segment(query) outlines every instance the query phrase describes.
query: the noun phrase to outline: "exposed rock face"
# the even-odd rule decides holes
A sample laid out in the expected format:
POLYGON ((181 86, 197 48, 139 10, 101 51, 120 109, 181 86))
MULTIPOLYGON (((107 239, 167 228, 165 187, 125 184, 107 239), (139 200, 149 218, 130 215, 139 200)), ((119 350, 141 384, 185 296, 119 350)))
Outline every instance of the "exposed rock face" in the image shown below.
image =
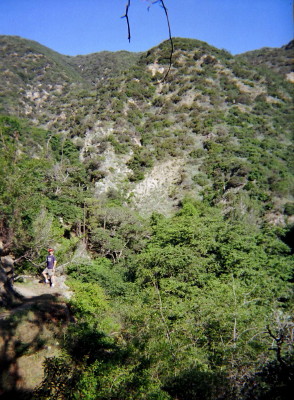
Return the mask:
POLYGON ((150 215, 155 210, 163 214, 168 214, 172 212, 177 202, 177 200, 172 201, 171 198, 174 187, 181 181, 181 177, 184 161, 180 159, 175 159, 164 162, 157 165, 148 173, 143 181, 139 182, 133 190, 129 194, 132 199, 132 202, 135 208, 139 210, 143 214, 150 215))
POLYGON ((289 82, 294 83, 294 72, 290 72, 290 73, 286 75, 286 78, 289 82))

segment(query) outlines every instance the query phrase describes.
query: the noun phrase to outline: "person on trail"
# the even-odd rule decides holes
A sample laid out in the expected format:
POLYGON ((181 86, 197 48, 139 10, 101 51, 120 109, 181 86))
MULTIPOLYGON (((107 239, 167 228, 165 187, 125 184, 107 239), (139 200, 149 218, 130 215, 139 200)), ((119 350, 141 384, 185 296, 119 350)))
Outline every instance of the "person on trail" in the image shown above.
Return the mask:
POLYGON ((57 262, 55 257, 54 256, 54 250, 51 248, 49 248, 48 251, 49 253, 47 257, 46 258, 46 268, 43 270, 42 275, 43 275, 45 279, 45 283, 47 283, 51 282, 51 287, 54 287, 54 276, 56 264, 57 262))

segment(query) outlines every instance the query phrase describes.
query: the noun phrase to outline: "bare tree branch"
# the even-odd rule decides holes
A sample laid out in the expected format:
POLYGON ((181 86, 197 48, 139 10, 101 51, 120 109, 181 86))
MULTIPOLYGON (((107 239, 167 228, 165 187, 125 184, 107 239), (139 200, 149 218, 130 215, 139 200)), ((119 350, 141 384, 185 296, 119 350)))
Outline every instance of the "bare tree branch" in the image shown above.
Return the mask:
POLYGON ((131 33, 130 29, 129 16, 128 17, 129 10, 131 3, 131 2, 132 1, 128 0, 126 6, 126 10, 125 15, 124 15, 120 18, 126 18, 128 31, 128 39, 130 43, 131 40, 131 33))
MULTIPOLYGON (((153 1, 150 1, 151 5, 153 5, 159 3, 160 5, 163 9, 165 13, 166 17, 167 25, 168 25, 169 39, 171 46, 171 48, 169 60, 169 66, 167 71, 162 81, 165 81, 171 69, 172 63, 172 58, 174 51, 174 44, 172 39, 170 22, 169 17, 168 11, 166 6, 164 0, 157 0, 153 1)), ((128 39, 130 43, 131 38, 131 34, 129 18, 129 9, 131 4, 131 0, 128 0, 126 6, 126 11, 124 15, 120 18, 126 18, 128 31, 128 39)), ((151 6, 149 6, 148 9, 149 10, 151 6)))
POLYGON ((157 1, 153 1, 152 4, 160 3, 161 6, 164 10, 166 17, 168 27, 169 35, 169 39, 171 46, 171 48, 169 60, 169 66, 167 71, 163 79, 163 81, 165 81, 171 69, 172 63, 172 58, 174 51, 174 46, 171 33, 171 29, 170 22, 169 18, 168 11, 164 2, 164 0, 155 0, 157 1))
POLYGON ((285 362, 282 357, 282 346, 284 342, 284 332, 281 330, 280 329, 279 335, 275 336, 272 332, 269 326, 267 324, 267 331, 271 338, 272 337, 276 343, 276 347, 277 346, 274 350, 276 351, 277 359, 280 363, 281 365, 285 365, 285 362))

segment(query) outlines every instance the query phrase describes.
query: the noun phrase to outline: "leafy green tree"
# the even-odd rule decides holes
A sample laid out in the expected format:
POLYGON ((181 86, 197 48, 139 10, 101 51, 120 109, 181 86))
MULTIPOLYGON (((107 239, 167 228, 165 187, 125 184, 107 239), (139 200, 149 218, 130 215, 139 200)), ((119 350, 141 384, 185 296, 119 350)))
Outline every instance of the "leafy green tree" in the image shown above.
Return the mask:
POLYGON ((97 253, 103 256, 109 257, 116 262, 125 257, 131 252, 139 252, 144 246, 149 230, 147 225, 143 218, 125 207, 113 206, 108 206, 95 200, 89 201, 87 206, 89 238, 89 247, 97 253))

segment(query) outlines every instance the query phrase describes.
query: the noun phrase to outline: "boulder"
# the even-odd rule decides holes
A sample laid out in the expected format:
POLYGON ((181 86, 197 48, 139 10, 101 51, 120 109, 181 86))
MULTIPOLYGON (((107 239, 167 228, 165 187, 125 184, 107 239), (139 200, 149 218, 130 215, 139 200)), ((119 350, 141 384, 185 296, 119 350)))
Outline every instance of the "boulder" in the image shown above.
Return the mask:
POLYGON ((19 298, 19 296, 13 288, 14 268, 14 261, 13 256, 6 256, 0 257, 0 306, 8 306, 12 304, 15 300, 19 298))

